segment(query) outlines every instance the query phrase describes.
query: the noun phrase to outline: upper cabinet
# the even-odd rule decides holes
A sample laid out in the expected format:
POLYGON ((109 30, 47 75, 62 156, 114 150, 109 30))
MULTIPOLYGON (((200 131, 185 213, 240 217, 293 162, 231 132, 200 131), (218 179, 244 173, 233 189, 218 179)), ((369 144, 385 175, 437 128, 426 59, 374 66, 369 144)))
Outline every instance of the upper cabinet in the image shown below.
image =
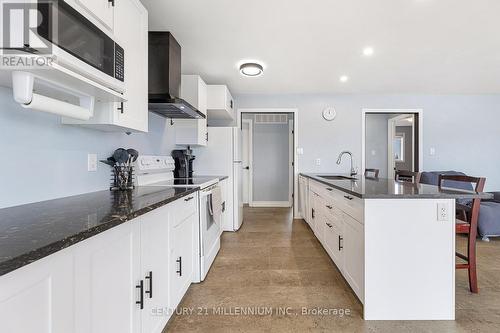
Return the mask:
MULTIPOLYGON (((68 118, 63 118, 63 124, 80 125, 96 129, 108 131, 148 132, 148 74, 147 70, 148 66, 148 13, 139 0, 120 0, 114 2, 114 37, 117 43, 124 48, 124 76, 125 92, 123 96, 126 102, 100 102, 97 98, 94 109, 94 116, 89 120, 84 121, 68 118)), ((97 0, 82 0, 90 9, 92 3, 101 3, 97 0)))
MULTIPOLYGON (((115 15, 113 8, 115 5, 115 0, 75 0, 75 2, 84 8, 94 17, 106 27, 110 30, 113 30, 114 24, 113 20, 115 15)), ((122 1, 119 0, 120 1, 116 1, 116 5, 117 4, 122 1)))
POLYGON ((233 121, 235 118, 234 102, 230 92, 226 85, 207 85, 207 108, 208 116, 210 120, 233 121))
MULTIPOLYGON (((179 145, 206 146, 208 141, 207 120, 205 119, 177 119, 175 122, 175 136, 176 144, 179 145)), ((200 76, 196 75, 182 75, 181 84, 181 95, 180 97, 197 109, 205 115, 207 114, 207 86, 200 76)))

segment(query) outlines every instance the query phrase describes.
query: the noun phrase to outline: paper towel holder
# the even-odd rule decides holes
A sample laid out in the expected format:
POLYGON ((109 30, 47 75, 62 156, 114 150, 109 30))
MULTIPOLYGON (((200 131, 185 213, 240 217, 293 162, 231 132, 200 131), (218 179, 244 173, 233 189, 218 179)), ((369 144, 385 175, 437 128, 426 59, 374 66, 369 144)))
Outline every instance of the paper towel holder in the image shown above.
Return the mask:
POLYGON ((46 112, 62 116, 83 120, 88 120, 93 117, 94 109, 95 97, 83 94, 55 84, 44 79, 29 72, 21 71, 12 71, 12 83, 14 100, 22 106, 22 107, 38 111, 46 112), (72 104, 68 102, 37 94, 33 90, 35 79, 38 83, 74 96, 79 99, 79 105, 72 104))

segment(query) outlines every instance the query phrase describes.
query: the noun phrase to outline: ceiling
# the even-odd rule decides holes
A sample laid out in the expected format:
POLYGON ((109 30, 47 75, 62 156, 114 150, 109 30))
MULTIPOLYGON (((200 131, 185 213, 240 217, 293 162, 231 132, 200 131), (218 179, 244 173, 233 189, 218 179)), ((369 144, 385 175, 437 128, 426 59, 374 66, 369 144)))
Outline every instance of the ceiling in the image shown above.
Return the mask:
POLYGON ((250 93, 280 94, 285 93, 426 93, 437 94, 456 93, 471 94, 500 93, 500 1, 495 0, 224 0, 141 0, 149 11, 150 30, 171 31, 182 46, 182 71, 186 74, 200 74, 207 83, 214 84, 225 83, 235 94, 250 93), (265 67, 264 74, 256 78, 241 77, 237 64, 243 59, 260 60, 265 67), (363 56, 363 48, 373 46, 374 52, 372 57, 363 56), (339 82, 342 75, 349 76, 348 82, 339 82))

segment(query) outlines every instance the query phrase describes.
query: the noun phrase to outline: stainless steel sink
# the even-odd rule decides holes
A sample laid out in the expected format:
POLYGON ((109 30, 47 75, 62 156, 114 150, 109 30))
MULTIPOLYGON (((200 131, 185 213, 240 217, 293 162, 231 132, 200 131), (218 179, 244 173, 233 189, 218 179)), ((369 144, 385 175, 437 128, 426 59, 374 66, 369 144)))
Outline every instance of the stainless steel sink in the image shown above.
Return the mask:
POLYGON ((352 177, 337 175, 318 175, 317 177, 323 178, 331 180, 356 180, 356 178, 352 177))

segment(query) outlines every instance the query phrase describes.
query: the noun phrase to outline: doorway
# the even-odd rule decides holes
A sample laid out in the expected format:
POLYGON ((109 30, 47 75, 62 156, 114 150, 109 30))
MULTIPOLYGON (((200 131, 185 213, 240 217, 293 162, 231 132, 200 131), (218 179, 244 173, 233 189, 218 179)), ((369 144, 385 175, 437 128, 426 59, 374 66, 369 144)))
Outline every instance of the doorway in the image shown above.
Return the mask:
POLYGON ((294 114, 289 112, 246 112, 241 114, 242 140, 243 182, 243 202, 251 207, 294 207, 294 161, 295 157, 294 150, 294 114))
POLYGON ((363 109, 362 140, 362 165, 363 171, 367 169, 375 169, 379 171, 379 178, 385 178, 394 179, 396 170, 418 171, 422 171, 422 110, 418 109, 378 110, 363 109))

